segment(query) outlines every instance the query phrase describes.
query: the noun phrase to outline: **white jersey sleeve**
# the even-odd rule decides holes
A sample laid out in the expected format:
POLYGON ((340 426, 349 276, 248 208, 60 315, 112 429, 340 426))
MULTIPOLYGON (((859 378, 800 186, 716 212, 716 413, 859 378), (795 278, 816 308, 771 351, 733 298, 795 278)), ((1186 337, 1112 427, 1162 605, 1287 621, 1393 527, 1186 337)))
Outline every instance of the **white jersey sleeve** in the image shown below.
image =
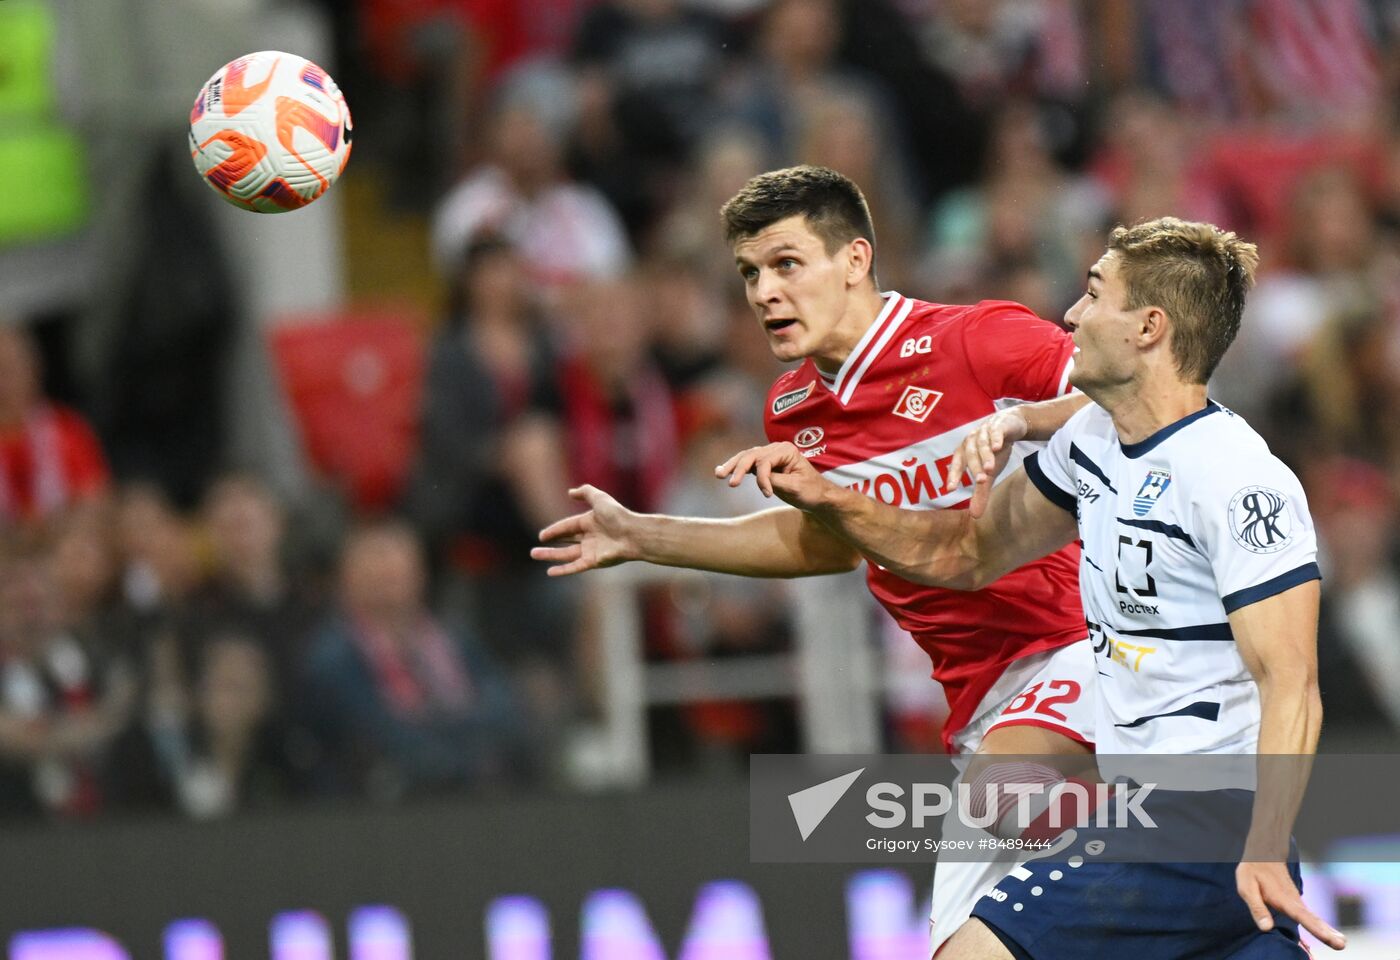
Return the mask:
POLYGON ((1223 454, 1212 470, 1213 482, 1201 485, 1192 491, 1194 523, 1211 564, 1221 602, 1227 614, 1318 577, 1316 534, 1301 484, 1291 470, 1259 444, 1260 449, 1237 449, 1223 454))
POLYGON ((1074 438, 1095 413, 1102 416, 1102 409, 1091 403, 1077 411, 1051 438, 1043 447, 1024 461, 1024 467, 1031 482, 1050 501, 1077 516, 1078 486, 1076 482, 1073 461, 1075 450, 1074 438))

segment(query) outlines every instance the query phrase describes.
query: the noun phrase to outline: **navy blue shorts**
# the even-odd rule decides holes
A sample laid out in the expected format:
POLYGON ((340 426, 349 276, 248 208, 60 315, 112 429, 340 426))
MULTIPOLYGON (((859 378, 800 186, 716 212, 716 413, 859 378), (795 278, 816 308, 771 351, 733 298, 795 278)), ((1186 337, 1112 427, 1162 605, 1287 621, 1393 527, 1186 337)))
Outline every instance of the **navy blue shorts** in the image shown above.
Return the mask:
MULTIPOLYGON (((1010 874, 974 907, 973 916, 983 921, 1018 960, 1079 960, 1100 957, 1161 960, 1306 960, 1308 953, 1299 945, 1297 923, 1276 911, 1274 931, 1260 932, 1236 889, 1236 861, 1173 863, 1116 862, 1102 855, 1110 844, 1121 850, 1126 839, 1119 830, 1090 828, 1078 830, 1072 843, 1051 856, 1029 861, 1010 874)), ((1295 861, 1288 869, 1301 892, 1301 876, 1295 861)), ((1160 807, 1149 804, 1146 808, 1157 817, 1160 807)))

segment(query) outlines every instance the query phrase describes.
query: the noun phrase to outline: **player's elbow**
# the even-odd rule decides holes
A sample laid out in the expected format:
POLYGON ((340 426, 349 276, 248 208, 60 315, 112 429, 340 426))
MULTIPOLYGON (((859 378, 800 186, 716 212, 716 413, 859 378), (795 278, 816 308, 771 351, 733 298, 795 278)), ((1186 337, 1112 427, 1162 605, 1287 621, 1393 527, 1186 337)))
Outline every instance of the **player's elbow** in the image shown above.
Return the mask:
POLYGON ((991 582, 978 569, 976 564, 961 556, 951 557, 944 556, 931 558, 923 557, 910 559, 894 566, 885 565, 903 579, 920 585, 960 591, 975 591, 991 582))
POLYGON ((1287 705, 1287 712, 1292 715, 1315 735, 1320 728, 1323 709, 1316 666, 1311 663, 1276 663, 1258 673, 1256 677, 1262 701, 1287 705))
POLYGON ((864 558, 857 550, 852 549, 845 552, 831 552, 818 558, 811 558, 801 575, 808 576, 838 575, 853 571, 860 565, 864 558))
POLYGON ((976 591, 990 585, 1006 571, 1000 568, 993 554, 978 537, 978 529, 969 524, 963 535, 956 543, 956 548, 943 553, 937 574, 941 580, 935 585, 958 591, 976 591))

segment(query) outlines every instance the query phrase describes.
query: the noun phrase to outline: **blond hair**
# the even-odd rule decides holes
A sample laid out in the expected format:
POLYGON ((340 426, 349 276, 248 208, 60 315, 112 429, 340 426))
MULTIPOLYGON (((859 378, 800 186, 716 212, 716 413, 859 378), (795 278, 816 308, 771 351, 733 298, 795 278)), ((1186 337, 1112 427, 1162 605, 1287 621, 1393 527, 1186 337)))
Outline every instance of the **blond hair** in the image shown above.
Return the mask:
POLYGON ((1172 319, 1170 348, 1179 373, 1188 382, 1205 384, 1239 331, 1247 290, 1252 286, 1259 261, 1257 246, 1211 224, 1163 217, 1127 227, 1119 226, 1111 233, 1108 250, 1117 254, 1126 290, 1127 310, 1158 306, 1172 319))

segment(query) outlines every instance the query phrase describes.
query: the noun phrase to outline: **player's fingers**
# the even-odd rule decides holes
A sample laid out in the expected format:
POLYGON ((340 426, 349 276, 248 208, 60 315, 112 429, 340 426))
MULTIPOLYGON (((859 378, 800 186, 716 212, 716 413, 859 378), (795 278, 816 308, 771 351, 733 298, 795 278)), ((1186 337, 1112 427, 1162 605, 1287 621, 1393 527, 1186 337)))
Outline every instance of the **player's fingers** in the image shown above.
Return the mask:
POLYGON ((731 461, 728 473, 728 482, 731 487, 737 486, 744 476, 751 470, 753 457, 752 450, 746 450, 731 461))
POLYGON ((1306 907, 1300 901, 1298 911, 1291 910, 1285 911, 1318 940, 1334 950, 1343 950, 1346 945, 1346 936, 1333 927, 1306 907))
POLYGON ((553 563, 566 563, 579 559, 582 555, 582 547, 576 543, 559 547, 536 547, 531 549, 530 554, 531 558, 535 560, 553 563))
POLYGON ((755 480, 760 490, 765 497, 772 497, 773 493, 772 478, 772 462, 767 458, 762 458, 755 463, 754 468, 755 480))
POLYGON ((542 543, 581 535, 586 532, 584 522, 588 514, 577 514, 556 521, 539 532, 539 539, 542 543))
POLYGON ((744 475, 752 470, 754 461, 764 448, 750 447, 735 454, 716 469, 716 476, 722 478, 728 477, 731 481, 731 486, 737 485, 744 475))
POLYGON ((1265 890, 1262 899, 1297 922, 1312 934, 1315 938, 1337 951, 1345 947, 1345 936, 1309 909, 1295 887, 1290 883, 1277 891, 1265 890))
POLYGON ((1266 904, 1258 883, 1251 878, 1237 884, 1237 888, 1258 928, 1264 932, 1273 929, 1273 921, 1271 912, 1266 904))
POLYGON ((732 472, 736 462, 747 451, 742 451, 733 455, 721 464, 715 467, 715 477, 721 479, 729 476, 732 472))
POLYGON ((594 563, 582 557, 572 562, 560 565, 554 565, 546 568, 546 575, 552 577, 560 577, 585 572, 594 568, 594 563))
POLYGON ((1003 448, 1005 444, 1005 431, 1000 425, 993 425, 989 428, 987 440, 989 448, 993 455, 999 453, 1003 448))
POLYGON ((984 478, 975 483, 969 506, 969 511, 973 519, 979 519, 985 512, 986 508, 989 503, 992 486, 990 479, 984 478))
POLYGON ((754 470, 757 459, 757 451, 751 450, 745 453, 736 463, 729 477, 729 485, 736 488, 742 481, 745 476, 754 470))
POLYGON ((589 484, 585 484, 569 489, 568 494, 571 498, 582 501, 590 501, 597 492, 597 488, 589 484))
POLYGON ((971 452, 968 448, 975 442, 970 434, 955 450, 949 465, 948 477, 952 478, 956 477, 960 479, 967 470, 967 466, 972 462, 972 458, 975 454, 975 446, 971 452))

